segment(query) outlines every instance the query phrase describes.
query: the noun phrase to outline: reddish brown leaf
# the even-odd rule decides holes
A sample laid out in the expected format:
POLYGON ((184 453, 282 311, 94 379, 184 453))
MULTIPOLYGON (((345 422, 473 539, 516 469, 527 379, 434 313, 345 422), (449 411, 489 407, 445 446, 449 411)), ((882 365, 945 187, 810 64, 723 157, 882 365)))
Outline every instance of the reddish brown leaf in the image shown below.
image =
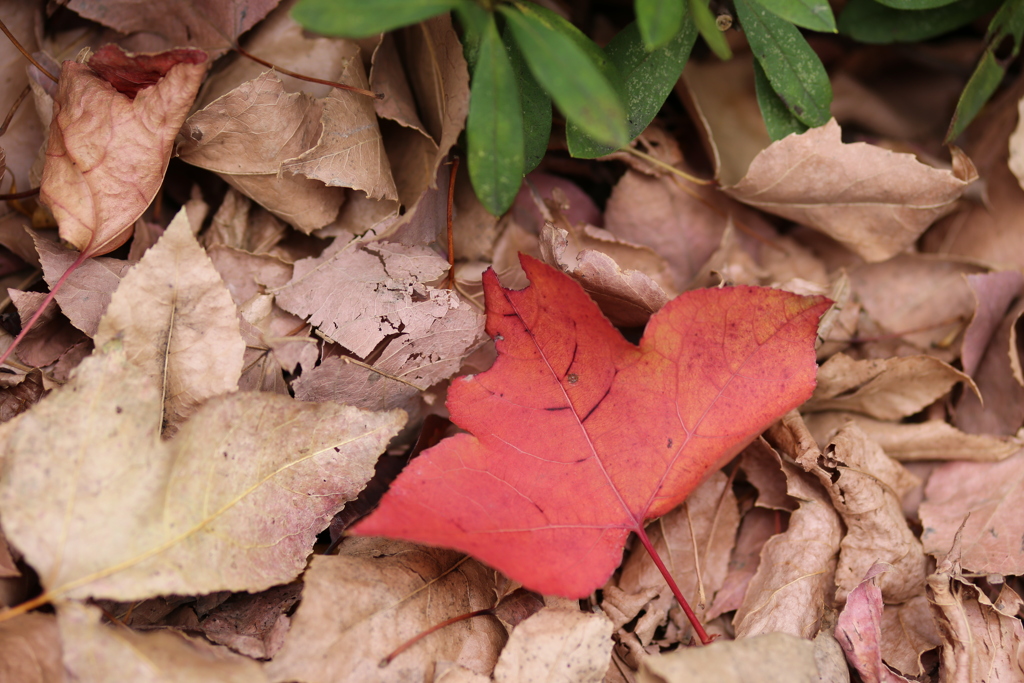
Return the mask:
POLYGON ((142 90, 154 85, 168 73, 172 67, 179 63, 194 64, 201 64, 206 61, 207 55, 202 50, 192 49, 177 49, 155 54, 132 54, 113 44, 109 44, 100 48, 88 61, 89 67, 118 91, 132 99, 142 90))
POLYGON ((807 399, 815 383, 813 341, 819 316, 830 304, 822 297, 799 297, 782 291, 744 287, 694 291, 676 298, 651 319, 639 348, 625 341, 572 279, 526 256, 521 262, 533 285, 522 291, 503 290, 492 270, 485 275, 489 333, 497 342, 499 357, 490 371, 454 381, 447 404, 454 422, 473 434, 458 434, 426 452, 401 474, 375 513, 355 527, 356 534, 393 536, 465 550, 539 592, 580 598, 603 584, 620 561, 624 542, 631 531, 642 533, 645 520, 664 514, 681 502, 697 485, 785 411, 807 399))

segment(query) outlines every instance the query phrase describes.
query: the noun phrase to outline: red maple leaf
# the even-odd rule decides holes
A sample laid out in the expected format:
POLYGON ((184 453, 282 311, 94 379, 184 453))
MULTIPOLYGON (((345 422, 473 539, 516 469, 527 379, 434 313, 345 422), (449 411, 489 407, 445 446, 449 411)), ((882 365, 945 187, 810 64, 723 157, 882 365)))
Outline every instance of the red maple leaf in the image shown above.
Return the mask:
POLYGON ((620 563, 627 535, 633 531, 645 542, 644 522, 669 511, 776 419, 811 397, 816 373, 814 346, 818 319, 831 303, 823 297, 804 297, 778 290, 746 286, 692 291, 677 297, 651 318, 638 348, 624 339, 576 282, 541 262, 520 257, 532 285, 520 292, 503 289, 490 269, 484 276, 488 333, 495 339, 499 356, 489 371, 453 381, 447 403, 453 422, 470 432, 446 439, 414 460, 398 477, 376 511, 352 529, 359 535, 381 535, 463 550, 539 593, 581 598, 602 585, 620 563))

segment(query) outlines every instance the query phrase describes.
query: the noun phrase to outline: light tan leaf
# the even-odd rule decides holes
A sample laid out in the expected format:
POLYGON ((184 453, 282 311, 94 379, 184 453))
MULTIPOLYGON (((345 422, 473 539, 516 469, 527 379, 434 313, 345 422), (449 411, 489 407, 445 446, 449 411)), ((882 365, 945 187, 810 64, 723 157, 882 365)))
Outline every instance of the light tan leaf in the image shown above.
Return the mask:
POLYGON ((579 683, 600 683, 608 669, 612 647, 612 622, 601 614, 545 608, 524 621, 513 630, 508 642, 503 649, 494 670, 493 679, 496 683, 531 683, 535 681, 564 680, 579 683))
POLYGON ((840 545, 840 556, 835 578, 837 600, 841 602, 858 585, 873 565, 880 562, 891 564, 892 568, 878 576, 876 583, 887 603, 900 603, 922 593, 927 572, 927 561, 920 542, 908 526, 901 507, 901 499, 920 482, 898 463, 890 458, 855 425, 849 424, 841 429, 824 449, 814 465, 808 469, 825 487, 848 530, 840 545))
POLYGON ((579 228, 559 219, 560 228, 548 222, 543 226, 540 237, 541 254, 545 262, 573 276, 583 287, 599 306, 604 314, 616 325, 628 327, 642 327, 671 297, 665 290, 674 293, 664 260, 650 249, 620 241, 605 231, 589 226, 579 228))
POLYGON ((258 663, 220 646, 212 645, 203 640, 186 638, 169 631, 138 633, 123 626, 101 624, 101 610, 92 606, 66 602, 60 605, 58 615, 65 667, 75 681, 83 683, 103 683, 119 680, 135 683, 264 683, 266 679, 258 663))
MULTIPOLYGON (((335 88, 323 101, 320 138, 316 145, 296 158, 284 161, 281 166, 282 173, 301 174, 330 186, 350 187, 362 191, 371 199, 398 200, 398 195, 378 125, 373 99, 361 94, 335 88)), ((359 47, 351 41, 344 41, 344 66, 338 78, 339 82, 365 89, 370 87, 360 57, 359 47)))
POLYGON ((87 66, 65 61, 56 98, 40 192, 40 200, 50 208, 60 227, 60 237, 88 256, 106 254, 129 240, 134 222, 150 204, 162 184, 174 141, 206 72, 207 64, 178 63, 155 85, 142 89, 134 99, 120 93, 87 66))
POLYGON ((954 172, 927 167, 911 155, 896 153, 864 143, 843 144, 839 125, 833 119, 825 125, 773 143, 754 159, 743 179, 724 190, 731 196, 750 205, 817 229, 836 239, 869 261, 883 261, 906 249, 936 220, 952 211, 967 185, 977 177, 973 167, 964 156, 960 165, 954 158, 954 172))
POLYGON ((733 620, 736 638, 744 638, 763 633, 782 632, 806 639, 817 633, 828 594, 833 590, 836 559, 842 534, 841 520, 821 487, 811 478, 789 464, 780 463, 788 481, 788 494, 800 501, 800 507, 791 514, 787 530, 770 538, 764 545, 756 573, 750 580, 744 599, 733 620))
POLYGON ((333 221, 344 199, 344 191, 305 177, 282 173, 282 164, 301 155, 316 145, 322 130, 323 103, 304 93, 286 93, 282 83, 273 72, 265 72, 256 78, 245 82, 189 117, 182 130, 184 141, 178 147, 178 155, 187 162, 218 173, 235 188, 299 230, 308 233, 333 221))
POLYGON ((964 460, 978 462, 999 461, 1018 451, 1024 443, 1013 437, 997 437, 964 433, 943 420, 929 420, 918 423, 902 423, 882 421, 849 412, 829 411, 805 415, 804 419, 818 443, 826 443, 834 433, 848 423, 854 423, 891 458, 903 462, 927 460, 964 460))
POLYGON ((954 462, 943 465, 934 471, 925 489, 925 500, 919 508, 924 529, 922 539, 926 552, 939 556, 948 552, 960 526, 964 524, 961 564, 971 571, 1009 575, 1024 574, 1024 557, 1019 544, 1024 536, 1024 517, 1016 512, 1024 507, 1024 450, 1001 462, 989 463, 954 462))
POLYGON ((150 34, 155 33, 163 37, 169 47, 190 45, 224 51, 231 47, 231 41, 257 24, 280 0, 178 0, 158 5, 139 4, 131 0, 72 0, 70 8, 81 15, 127 34, 139 32, 150 34))
POLYGON ((637 679, 640 683, 672 683, 686 681, 713 681, 717 683, 747 683, 752 680, 761 683, 818 683, 820 679, 815 661, 814 646, 811 642, 785 633, 767 633, 762 635, 729 641, 715 642, 705 647, 680 649, 670 654, 652 656, 643 660, 637 679))
POLYGON ((340 547, 339 556, 315 556, 304 578, 305 585, 303 597, 282 650, 264 669, 273 682, 339 683, 432 681, 438 660, 454 661, 480 674, 490 673, 506 636, 504 628, 493 618, 475 618, 455 623, 421 641, 381 669, 380 660, 411 637, 451 617, 494 606, 494 572, 455 551, 416 546, 410 543, 370 538, 349 538, 340 547))
POLYGON ((928 577, 929 600, 937 611, 942 644, 940 651, 940 679, 943 683, 985 681, 1024 681, 1024 627, 1017 616, 1022 604, 1021 598, 1005 584, 995 605, 983 591, 962 576, 959 559, 961 531, 958 531, 948 555, 940 562, 935 572, 928 577))
POLYGON ((241 372, 244 343, 239 332, 237 310, 223 281, 193 235, 185 211, 180 211, 159 241, 124 278, 112 298, 94 339, 98 348, 115 338, 121 341, 131 362, 156 380, 163 393, 163 408, 157 421, 172 429, 191 414, 207 398, 234 390, 241 372))
POLYGON ((976 390, 971 378, 947 364, 930 356, 918 356, 868 360, 855 360, 841 353, 835 355, 819 368, 816 388, 813 397, 802 409, 808 412, 828 410, 837 410, 859 412, 881 420, 895 420, 915 414, 950 391, 957 382, 964 382, 968 388, 976 390))
POLYGON ((910 676, 919 676, 926 673, 920 659, 923 654, 940 646, 941 641, 934 615, 926 596, 920 595, 901 605, 886 605, 882 613, 881 623, 882 633, 881 647, 883 660, 891 666, 910 676))
POLYGON ((361 358, 365 358, 387 339, 388 374, 399 375, 424 388, 457 371, 462 357, 479 344, 484 317, 451 290, 435 288, 425 284, 441 277, 448 269, 447 262, 430 249, 387 242, 345 243, 339 238, 319 257, 296 262, 293 280, 275 293, 278 304, 286 310, 306 319, 330 339, 340 344, 361 358))
POLYGON ((84 360, 69 383, 5 426, 4 469, 0 487, 0 516, 9 541, 23 553, 51 595, 134 600, 160 594, 192 594, 226 590, 259 590, 291 580, 303 569, 315 537, 372 476, 375 459, 405 419, 401 413, 372 413, 334 404, 307 404, 267 393, 235 393, 207 401, 170 442, 159 440, 159 423, 152 418, 161 405, 161 388, 147 373, 128 363, 123 352, 116 350, 84 360))
POLYGON ((22 615, 0 623, 0 681, 7 683, 62 683, 66 680, 61 658, 61 645, 56 616, 36 612, 22 615))
MULTIPOLYGON (((100 320, 121 280, 131 267, 130 262, 107 257, 95 257, 84 262, 70 275, 55 296, 57 303, 73 325, 91 337, 95 336, 100 320)), ((59 279, 78 257, 78 252, 62 248, 54 242, 36 234, 35 242, 46 282, 52 289, 59 279)))
MULTIPOLYGON (((722 587, 739 524, 739 514, 735 497, 729 485, 729 478, 721 472, 716 472, 691 494, 681 506, 649 525, 648 532, 651 542, 665 562, 683 594, 690 599, 697 614, 703 615, 708 600, 722 587), (700 603, 701 588, 706 596, 705 606, 700 603)), ((639 605, 645 612, 632 630, 645 646, 650 643, 657 628, 665 624, 669 611, 677 604, 664 578, 643 547, 637 546, 628 556, 615 583, 625 596, 648 595, 653 588, 657 597, 639 605)), ((627 610, 623 600, 618 600, 619 611, 631 621, 640 611, 627 610)))
POLYGON ((1018 101, 1018 122, 1016 127, 1008 139, 1009 154, 1008 167, 1017 179, 1018 183, 1024 188, 1024 97, 1018 101))
POLYGON ((373 101, 377 115, 382 118, 392 120, 405 127, 420 131, 424 136, 428 136, 416 110, 416 105, 397 48, 394 33, 385 33, 372 56, 372 66, 369 77, 373 92, 383 92, 384 98, 373 101))

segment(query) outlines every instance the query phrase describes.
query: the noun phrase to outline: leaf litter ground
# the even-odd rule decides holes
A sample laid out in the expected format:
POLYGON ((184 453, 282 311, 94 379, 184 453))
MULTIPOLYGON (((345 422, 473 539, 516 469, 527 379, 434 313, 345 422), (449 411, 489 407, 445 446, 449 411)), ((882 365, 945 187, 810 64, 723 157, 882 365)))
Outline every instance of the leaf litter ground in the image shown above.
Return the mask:
POLYGON ((700 680, 726 659, 742 681, 783 671, 779 680, 947 680, 1022 679, 1020 495, 1024 390, 1016 331, 1022 307, 1020 79, 1010 82, 951 154, 940 145, 964 72, 944 65, 973 59, 982 38, 913 47, 944 59, 921 59, 821 40, 835 95, 829 124, 771 145, 755 108, 752 58, 737 33, 730 63, 696 55, 657 120, 624 152, 591 162, 567 158, 558 133, 509 214, 492 218, 476 201, 466 175, 445 165, 467 116, 469 79, 457 33, 445 17, 361 43, 307 35, 272 1, 157 15, 139 35, 119 3, 72 3, 83 19, 75 31, 33 31, 29 4, 3 19, 61 82, 8 58, 7 102, 28 85, 34 93, 2 139, 5 169, 20 191, 42 178, 41 200, 8 201, 0 223, 1 265, 17 321, 39 317, 0 375, 3 616, 0 625, 0 672, 11 680, 533 680, 558 670, 574 681, 700 680), (347 535, 357 513, 411 448, 426 417, 449 416, 468 431, 414 458, 375 513, 355 528, 408 540, 347 535), (504 604, 522 584, 548 594, 517 619, 486 615, 452 623, 379 666, 402 643, 446 619, 504 604), (242 46, 291 70, 383 92, 382 101, 301 81, 225 55, 230 40, 249 29, 242 46), (715 642, 702 651, 664 578, 631 531, 644 533, 715 642), (723 341, 736 326, 768 344, 747 356, 723 341), (449 289, 445 215, 451 188, 456 287, 449 289), (824 296, 836 303, 820 320, 815 389, 810 347, 824 296), (718 178, 722 189, 692 185, 665 167, 718 178), (626 342, 607 320, 635 332, 650 320, 639 347, 626 342), (163 56, 144 64, 102 45, 163 56), (78 64, 59 64, 85 43, 95 52, 78 64), (130 88, 109 73, 150 72, 130 88), (544 465, 527 478, 515 457, 544 465), (730 362, 757 356, 758 372, 730 362))

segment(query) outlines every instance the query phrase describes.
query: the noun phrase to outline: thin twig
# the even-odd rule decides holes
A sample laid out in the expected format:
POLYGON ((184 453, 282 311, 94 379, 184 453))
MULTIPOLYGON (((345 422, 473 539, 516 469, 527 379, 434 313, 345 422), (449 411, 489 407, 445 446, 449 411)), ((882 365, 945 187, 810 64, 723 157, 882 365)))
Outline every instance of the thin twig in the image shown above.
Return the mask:
POLYGON ((0 194, 0 201, 14 201, 38 195, 41 189, 37 187, 26 191, 6 194, 0 194))
POLYGON ((389 379, 405 384, 415 389, 420 392, 425 392, 426 389, 401 378, 390 374, 364 362, 351 358, 342 356, 342 359, 344 363, 354 364, 369 370, 389 379))
POLYGON ((378 93, 354 86, 328 80, 308 76, 283 68, 249 53, 236 44, 233 49, 241 55, 257 63, 267 67, 273 69, 279 73, 305 81, 334 87, 343 90, 349 91, 375 99, 380 100, 384 100, 384 93, 378 93))
POLYGON ((670 164, 662 161, 651 155, 631 147, 622 147, 622 151, 633 155, 647 162, 682 178, 697 185, 706 186, 715 184, 715 181, 711 179, 703 179, 692 176, 670 164))
POLYGON ((688 501, 684 501, 683 506, 688 526, 692 549, 694 556, 694 565, 697 579, 698 599, 698 607, 702 609, 705 608, 706 598, 700 563, 700 554, 697 545, 696 535, 691 516, 688 501))
POLYGON ((21 92, 10 109, 5 119, 0 127, 0 136, 6 134, 8 128, 14 116, 26 98, 31 92, 31 87, 27 84, 21 92))
POLYGON ((9 30, 4 23, 0 20, 0 28, 16 48, 28 61, 45 75, 55 82, 60 80, 52 74, 37 61, 20 43, 9 30))
POLYGON ((446 219, 449 269, 447 289, 454 289, 455 285, 455 267, 454 258, 453 225, 454 197, 456 176, 459 165, 459 157, 455 156, 451 162, 447 203, 447 210, 446 219))

